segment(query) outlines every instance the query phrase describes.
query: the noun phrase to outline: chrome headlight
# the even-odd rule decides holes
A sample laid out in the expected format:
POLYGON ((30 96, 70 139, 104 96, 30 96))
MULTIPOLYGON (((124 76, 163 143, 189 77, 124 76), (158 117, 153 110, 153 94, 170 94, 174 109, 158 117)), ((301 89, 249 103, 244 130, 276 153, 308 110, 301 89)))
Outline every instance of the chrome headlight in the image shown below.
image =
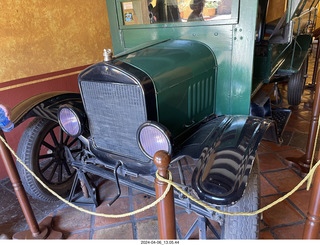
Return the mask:
POLYGON ((83 129, 82 116, 81 118, 80 114, 77 109, 67 105, 66 105, 59 107, 58 114, 58 120, 61 127, 65 132, 67 134, 73 137, 77 137, 82 133, 83 129))
POLYGON ((147 122, 142 124, 139 128, 137 132, 137 139, 139 146, 142 151, 148 158, 153 159, 154 154, 159 150, 163 150, 171 154, 172 150, 170 139, 170 132, 162 125, 158 123, 154 122, 147 122))

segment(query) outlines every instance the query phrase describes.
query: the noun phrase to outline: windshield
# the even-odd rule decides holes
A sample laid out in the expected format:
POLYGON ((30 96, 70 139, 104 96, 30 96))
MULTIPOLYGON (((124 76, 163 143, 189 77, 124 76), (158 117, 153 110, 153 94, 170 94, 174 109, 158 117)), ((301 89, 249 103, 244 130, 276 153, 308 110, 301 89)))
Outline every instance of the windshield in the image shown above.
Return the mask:
POLYGON ((154 24, 159 23, 182 22, 209 21, 219 19, 231 19, 231 12, 232 0, 134 0, 132 1, 123 1, 122 4, 123 21, 124 25, 131 25, 154 24))

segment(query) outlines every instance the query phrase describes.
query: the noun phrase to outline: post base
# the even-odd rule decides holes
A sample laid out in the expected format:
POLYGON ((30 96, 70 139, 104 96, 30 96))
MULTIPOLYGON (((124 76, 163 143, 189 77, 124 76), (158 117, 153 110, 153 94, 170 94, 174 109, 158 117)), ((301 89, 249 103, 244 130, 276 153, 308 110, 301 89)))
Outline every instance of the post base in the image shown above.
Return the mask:
POLYGON ((310 168, 310 164, 308 160, 306 159, 306 155, 301 156, 303 157, 294 158, 296 157, 291 157, 285 158, 285 162, 288 166, 293 167, 299 170, 301 174, 301 175, 305 177, 309 172, 310 168))
POLYGON ((30 230, 22 231, 23 232, 18 232, 13 235, 13 239, 16 240, 20 240, 39 239, 62 239, 62 232, 59 232, 52 229, 52 217, 50 216, 48 217, 47 217, 39 224, 40 234, 34 235, 32 234, 30 230))

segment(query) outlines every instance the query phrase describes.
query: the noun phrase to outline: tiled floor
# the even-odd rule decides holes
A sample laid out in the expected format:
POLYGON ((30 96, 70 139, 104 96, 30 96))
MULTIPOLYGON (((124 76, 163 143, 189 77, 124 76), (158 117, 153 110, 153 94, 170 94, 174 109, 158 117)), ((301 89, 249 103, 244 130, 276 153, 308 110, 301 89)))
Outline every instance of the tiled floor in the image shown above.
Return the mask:
MULTIPOLYGON (((82 213, 60 202, 54 203, 45 203, 30 198, 36 216, 39 221, 48 215, 52 215, 55 229, 62 232, 65 239, 155 239, 159 238, 157 223, 156 207, 142 213, 119 219, 104 218, 82 213)), ((261 179, 261 207, 265 206, 282 196, 289 191, 303 179, 300 173, 285 164, 285 157, 298 157, 304 155, 312 111, 310 104, 313 100, 313 89, 305 89, 303 100, 299 106, 292 108, 292 115, 284 134, 284 145, 278 146, 274 143, 263 141, 260 145, 258 152, 260 161, 261 179)), ((305 183, 297 192, 284 201, 263 213, 260 228, 260 239, 301 239, 309 201, 310 193, 306 189, 305 183)), ((103 203, 96 208, 92 205, 84 208, 93 211, 111 214, 125 213, 139 208, 153 201, 155 199, 131 188, 123 187, 121 196, 111 208, 106 205, 115 194, 115 184, 109 181, 103 181, 99 183, 100 197, 103 203)), ((5 179, 0 182, 0 235, 4 234, 10 239, 14 233, 28 228, 9 180, 5 179)), ((180 234, 184 236, 197 217, 193 214, 189 214, 180 208, 176 208, 176 215, 180 234)), ((279 86, 282 91, 286 89, 286 83, 280 83, 279 86)), ((309 74, 312 74, 313 66, 311 60, 309 67, 309 74)), ((198 231, 195 231, 191 238, 197 238, 198 231)), ((289 108, 284 99, 283 108, 289 108)), ((311 76, 309 76, 307 84, 311 82, 311 76)), ((209 239, 214 235, 208 232, 209 239)))

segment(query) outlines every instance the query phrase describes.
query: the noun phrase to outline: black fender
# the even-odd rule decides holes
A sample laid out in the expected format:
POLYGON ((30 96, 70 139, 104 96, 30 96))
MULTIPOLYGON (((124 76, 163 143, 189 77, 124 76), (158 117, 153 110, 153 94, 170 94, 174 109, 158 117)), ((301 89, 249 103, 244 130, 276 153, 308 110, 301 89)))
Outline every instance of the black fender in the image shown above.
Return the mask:
POLYGON ((36 95, 25 100, 16 105, 12 110, 11 115, 11 120, 14 124, 15 128, 16 127, 23 122, 29 118, 34 117, 39 117, 44 118, 58 122, 57 116, 57 112, 60 105, 67 104, 76 107, 82 111, 84 111, 81 97, 79 93, 67 92, 59 91, 57 92, 50 92, 36 95))
POLYGON ((188 155, 198 160, 192 176, 192 187, 196 192, 201 200, 218 205, 226 205, 233 204, 241 198, 244 192, 253 164, 258 146, 265 132, 273 123, 272 121, 257 117, 249 116, 222 116, 211 120, 205 124, 185 142, 179 154, 184 155, 188 155))

